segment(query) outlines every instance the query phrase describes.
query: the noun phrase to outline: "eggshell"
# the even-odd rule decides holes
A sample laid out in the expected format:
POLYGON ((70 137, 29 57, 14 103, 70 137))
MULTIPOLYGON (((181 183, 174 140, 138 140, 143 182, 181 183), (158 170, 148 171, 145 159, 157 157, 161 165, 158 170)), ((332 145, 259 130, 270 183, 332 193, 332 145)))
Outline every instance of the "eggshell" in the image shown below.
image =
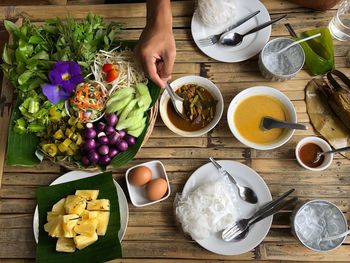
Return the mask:
POLYGON ((152 178, 152 172, 148 167, 144 166, 139 166, 134 169, 133 170, 129 177, 129 183, 138 186, 142 186, 148 183, 152 178))
POLYGON ((149 182, 146 186, 145 190, 146 198, 150 200, 151 201, 155 201, 160 199, 166 194, 167 190, 167 181, 162 178, 158 178, 149 182))

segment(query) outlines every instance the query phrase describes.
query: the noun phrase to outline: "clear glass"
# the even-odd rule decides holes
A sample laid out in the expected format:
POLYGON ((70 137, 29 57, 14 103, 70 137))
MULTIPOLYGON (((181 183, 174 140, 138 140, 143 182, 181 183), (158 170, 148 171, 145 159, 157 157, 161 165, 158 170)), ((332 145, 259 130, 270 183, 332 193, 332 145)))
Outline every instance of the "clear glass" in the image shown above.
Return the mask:
POLYGON ((329 24, 329 29, 333 37, 338 40, 342 41, 346 41, 350 40, 350 0, 343 0, 339 5, 336 15, 333 17, 329 24))

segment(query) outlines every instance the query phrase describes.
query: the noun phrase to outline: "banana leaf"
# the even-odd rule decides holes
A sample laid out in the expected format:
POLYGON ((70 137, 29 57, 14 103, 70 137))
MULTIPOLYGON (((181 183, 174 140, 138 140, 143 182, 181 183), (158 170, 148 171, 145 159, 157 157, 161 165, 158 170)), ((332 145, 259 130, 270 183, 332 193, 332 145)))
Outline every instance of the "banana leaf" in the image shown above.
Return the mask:
POLYGON ((20 134, 14 131, 15 121, 16 120, 21 117, 21 113, 18 107, 21 103, 17 102, 12 114, 10 124, 8 139, 6 158, 6 165, 17 165, 30 166, 35 165, 40 163, 40 160, 36 157, 35 152, 39 143, 39 139, 36 135, 32 134, 20 134))
POLYGON ((120 228, 120 215, 117 191, 114 184, 112 174, 109 172, 74 181, 45 187, 38 188, 36 192, 38 205, 39 217, 39 240, 36 251, 36 262, 54 263, 85 262, 103 262, 122 257, 121 246, 118 237, 118 232, 120 228), (77 250, 72 253, 56 252, 55 248, 56 246, 57 238, 52 238, 44 230, 44 225, 46 222, 47 211, 51 211, 53 205, 62 198, 75 193, 78 189, 99 189, 98 199, 110 199, 110 217, 107 230, 105 236, 99 236, 97 241, 89 246, 81 250, 77 250))

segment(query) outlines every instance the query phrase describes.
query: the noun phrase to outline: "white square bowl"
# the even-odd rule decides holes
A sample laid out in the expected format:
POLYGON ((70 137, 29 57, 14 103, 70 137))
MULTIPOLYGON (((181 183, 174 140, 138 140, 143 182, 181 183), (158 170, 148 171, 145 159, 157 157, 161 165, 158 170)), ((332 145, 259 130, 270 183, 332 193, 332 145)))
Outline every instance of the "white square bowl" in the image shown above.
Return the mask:
POLYGON ((165 169, 164 165, 159 161, 157 160, 153 160, 155 161, 151 161, 134 166, 130 168, 126 171, 126 182, 132 204, 137 207, 141 207, 154 204, 164 200, 168 198, 169 197, 171 192, 170 187, 169 181, 165 169), (138 186, 132 185, 129 181, 129 176, 131 173, 131 171, 140 166, 144 166, 148 167, 151 171, 152 172, 152 176, 151 180, 157 179, 158 178, 162 178, 166 180, 167 184, 167 192, 164 197, 158 200, 154 201, 150 201, 146 198, 145 193, 145 188, 147 184, 143 186, 138 186))

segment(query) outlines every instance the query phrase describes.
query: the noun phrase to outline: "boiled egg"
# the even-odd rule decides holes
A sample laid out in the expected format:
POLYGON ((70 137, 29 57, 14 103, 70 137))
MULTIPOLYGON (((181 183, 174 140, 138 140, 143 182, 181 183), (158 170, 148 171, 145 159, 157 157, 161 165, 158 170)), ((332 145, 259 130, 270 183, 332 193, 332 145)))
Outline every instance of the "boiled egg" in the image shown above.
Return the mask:
POLYGON ((129 180, 130 184, 138 186, 142 186, 148 183, 152 178, 152 172, 148 167, 144 166, 139 166, 134 169, 133 168, 131 175, 130 173, 129 180))
POLYGON ((146 198, 150 200, 151 201, 155 201, 160 199, 166 194, 167 190, 168 189, 166 180, 165 180, 162 178, 158 178, 151 181, 146 185, 145 190, 146 198))

